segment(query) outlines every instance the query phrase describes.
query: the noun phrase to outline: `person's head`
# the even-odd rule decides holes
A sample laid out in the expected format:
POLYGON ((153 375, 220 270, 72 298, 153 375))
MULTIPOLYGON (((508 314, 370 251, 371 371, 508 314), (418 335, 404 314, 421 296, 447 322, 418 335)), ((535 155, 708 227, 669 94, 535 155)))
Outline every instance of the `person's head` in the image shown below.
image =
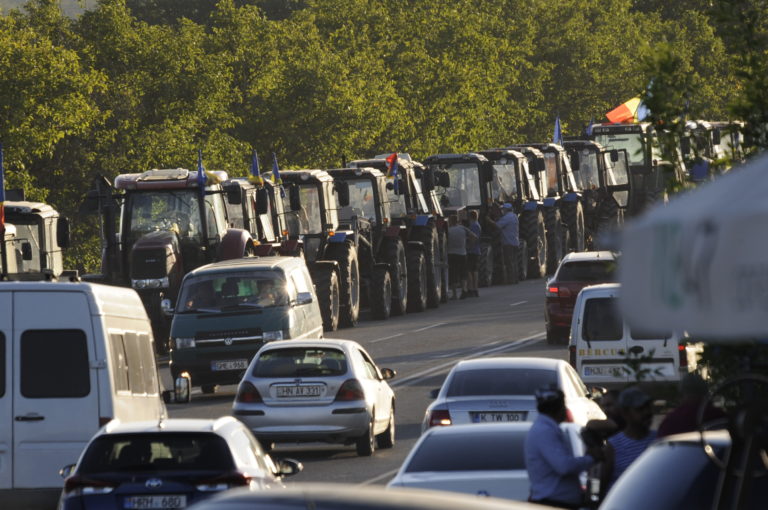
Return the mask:
POLYGON ((620 429, 624 427, 624 420, 621 414, 621 411, 618 404, 619 391, 615 389, 609 389, 600 399, 599 404, 601 408, 606 415, 606 417, 614 421, 620 429))
POLYGON ((547 387, 536 390, 535 395, 537 403, 537 409, 539 413, 547 415, 559 423, 565 421, 567 417, 564 394, 561 389, 547 387))
POLYGON ((513 211, 513 206, 511 203, 507 202, 505 202, 502 206, 502 212, 505 214, 509 213, 513 211))
POLYGON ((474 209, 469 211, 469 220, 474 222, 478 220, 479 214, 478 216, 478 211, 474 209))
POLYGON ((458 223, 458 217, 455 215, 449 215, 448 218, 448 222, 449 226, 456 226, 458 223))
POLYGON ((636 431, 649 431, 653 417, 651 397, 637 386, 633 386, 624 390, 619 394, 618 403, 622 416, 626 422, 627 429, 632 429, 636 431))

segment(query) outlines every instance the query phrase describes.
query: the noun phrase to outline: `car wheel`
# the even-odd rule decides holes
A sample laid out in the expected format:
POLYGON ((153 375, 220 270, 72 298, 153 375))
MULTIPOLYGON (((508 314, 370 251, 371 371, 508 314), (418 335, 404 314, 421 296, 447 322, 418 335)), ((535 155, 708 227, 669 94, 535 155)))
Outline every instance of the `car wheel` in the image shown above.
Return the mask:
POLYGON ((218 385, 212 384, 201 385, 201 392, 204 394, 212 394, 216 392, 217 386, 218 385))
POLYGON ((387 429, 376 437, 377 441, 377 446, 383 449, 388 448, 392 448, 395 443, 395 412, 394 403, 392 403, 389 421, 387 429))
POLYGON ((375 449, 374 420, 375 415, 372 411, 372 417, 366 432, 356 440, 356 451, 359 456, 371 456, 375 449))

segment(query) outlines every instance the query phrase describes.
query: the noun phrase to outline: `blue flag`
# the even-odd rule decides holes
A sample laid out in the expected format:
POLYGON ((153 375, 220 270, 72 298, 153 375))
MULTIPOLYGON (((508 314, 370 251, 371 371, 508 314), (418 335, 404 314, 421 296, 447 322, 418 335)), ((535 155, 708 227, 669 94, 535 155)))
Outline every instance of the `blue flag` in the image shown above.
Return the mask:
POLYGON ((205 195, 205 186, 207 179, 203 165, 202 160, 202 150, 198 148, 198 154, 197 177, 197 182, 200 194, 203 196, 205 195))
MULTIPOLYGON (((4 171, 3 150, 2 143, 0 143, 0 235, 4 234, 5 230, 4 211, 5 192, 4 175, 4 171)), ((5 241, 0 237, 0 243, 5 241)))
POLYGON ((559 115, 556 118, 553 137, 553 141, 554 143, 562 145, 563 141, 561 126, 559 115))
POLYGON ((249 180, 254 184, 259 187, 263 186, 263 179, 260 174, 259 162, 258 157, 256 150, 253 151, 251 173, 251 177, 249 180))
POLYGON ((280 194, 283 199, 285 196, 285 192, 283 187, 283 183, 279 171, 279 167, 276 155, 273 151, 273 181, 275 185, 280 187, 280 194))
POLYGON ((585 133, 587 137, 591 137, 592 135, 594 121, 594 117, 591 117, 590 121, 587 127, 586 128, 585 133))

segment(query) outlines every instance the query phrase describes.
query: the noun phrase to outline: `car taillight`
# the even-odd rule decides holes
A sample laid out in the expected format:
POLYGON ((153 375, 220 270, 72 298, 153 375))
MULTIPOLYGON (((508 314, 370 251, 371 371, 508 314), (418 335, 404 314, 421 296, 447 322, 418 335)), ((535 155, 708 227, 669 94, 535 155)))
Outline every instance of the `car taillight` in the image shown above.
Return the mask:
POLYGON ((547 287, 546 294, 545 292, 546 297, 553 297, 568 298, 572 296, 572 294, 569 288, 556 285, 552 285, 547 287))
POLYGON ((571 366, 575 369, 577 368, 576 365, 577 364, 576 355, 577 350, 575 345, 569 345, 569 362, 571 366))
POLYGON ((452 421, 448 410, 433 410, 430 415, 429 424, 430 427, 435 426, 448 426, 452 424, 452 421))
POLYGON ((682 367, 687 367, 688 364, 687 359, 687 354, 685 345, 678 345, 679 361, 679 367, 684 368, 682 367))
POLYGON ((558 286, 548 286, 545 294, 547 298, 548 297, 558 297, 558 293, 559 289, 558 286))
POLYGON ((198 481, 195 486, 196 486, 197 490, 206 492, 223 491, 235 487, 248 486, 251 481, 251 477, 243 473, 236 471, 212 478, 198 481))
POLYGON ((364 392, 361 383, 356 379, 350 379, 345 381, 339 389, 335 398, 335 401, 347 401, 364 400, 365 398, 364 392))
POLYGON ((573 415, 570 409, 566 407, 566 417, 565 422, 573 423, 574 421, 573 415))
POLYGON ((64 483, 64 490, 65 494, 69 494, 74 493, 80 495, 103 494, 107 494, 113 491, 117 484, 113 482, 109 482, 91 479, 75 475, 67 478, 64 483))
POLYGON ((252 383, 246 381, 239 386, 235 401, 245 403, 262 403, 263 401, 258 391, 252 383))

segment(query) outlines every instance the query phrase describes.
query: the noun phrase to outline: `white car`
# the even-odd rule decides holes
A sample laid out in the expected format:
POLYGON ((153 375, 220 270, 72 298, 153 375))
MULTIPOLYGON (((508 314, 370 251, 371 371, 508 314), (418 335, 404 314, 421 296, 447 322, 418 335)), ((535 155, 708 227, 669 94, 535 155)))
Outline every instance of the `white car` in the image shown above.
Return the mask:
POLYGON ((261 348, 251 362, 239 386, 233 406, 233 415, 247 425, 263 444, 282 441, 301 442, 321 441, 356 445, 357 453, 362 456, 371 455, 376 447, 391 448, 395 440, 395 395, 387 381, 396 375, 393 370, 386 368, 379 369, 365 350, 355 341, 332 339, 314 340, 287 340, 270 342, 261 348))
MULTIPOLYGON (((388 487, 406 487, 456 492, 516 500, 527 500, 529 493, 529 481, 524 459, 524 441, 532 422, 517 423, 496 423, 481 427, 470 425, 431 428, 421 436, 408 455, 394 479, 389 482, 388 487)), ((562 423, 561 427, 570 443, 574 456, 584 456, 584 448, 579 433, 580 427, 572 423, 562 423)))
POLYGON ((422 425, 422 432, 433 426, 480 423, 533 421, 538 414, 534 394, 537 389, 544 387, 555 387, 564 391, 568 420, 583 426, 591 419, 605 419, 605 415, 593 398, 603 395, 602 388, 587 389, 573 368, 565 360, 527 357, 499 357, 467 360, 461 361, 453 367, 436 396, 436 400, 428 406, 422 425))

